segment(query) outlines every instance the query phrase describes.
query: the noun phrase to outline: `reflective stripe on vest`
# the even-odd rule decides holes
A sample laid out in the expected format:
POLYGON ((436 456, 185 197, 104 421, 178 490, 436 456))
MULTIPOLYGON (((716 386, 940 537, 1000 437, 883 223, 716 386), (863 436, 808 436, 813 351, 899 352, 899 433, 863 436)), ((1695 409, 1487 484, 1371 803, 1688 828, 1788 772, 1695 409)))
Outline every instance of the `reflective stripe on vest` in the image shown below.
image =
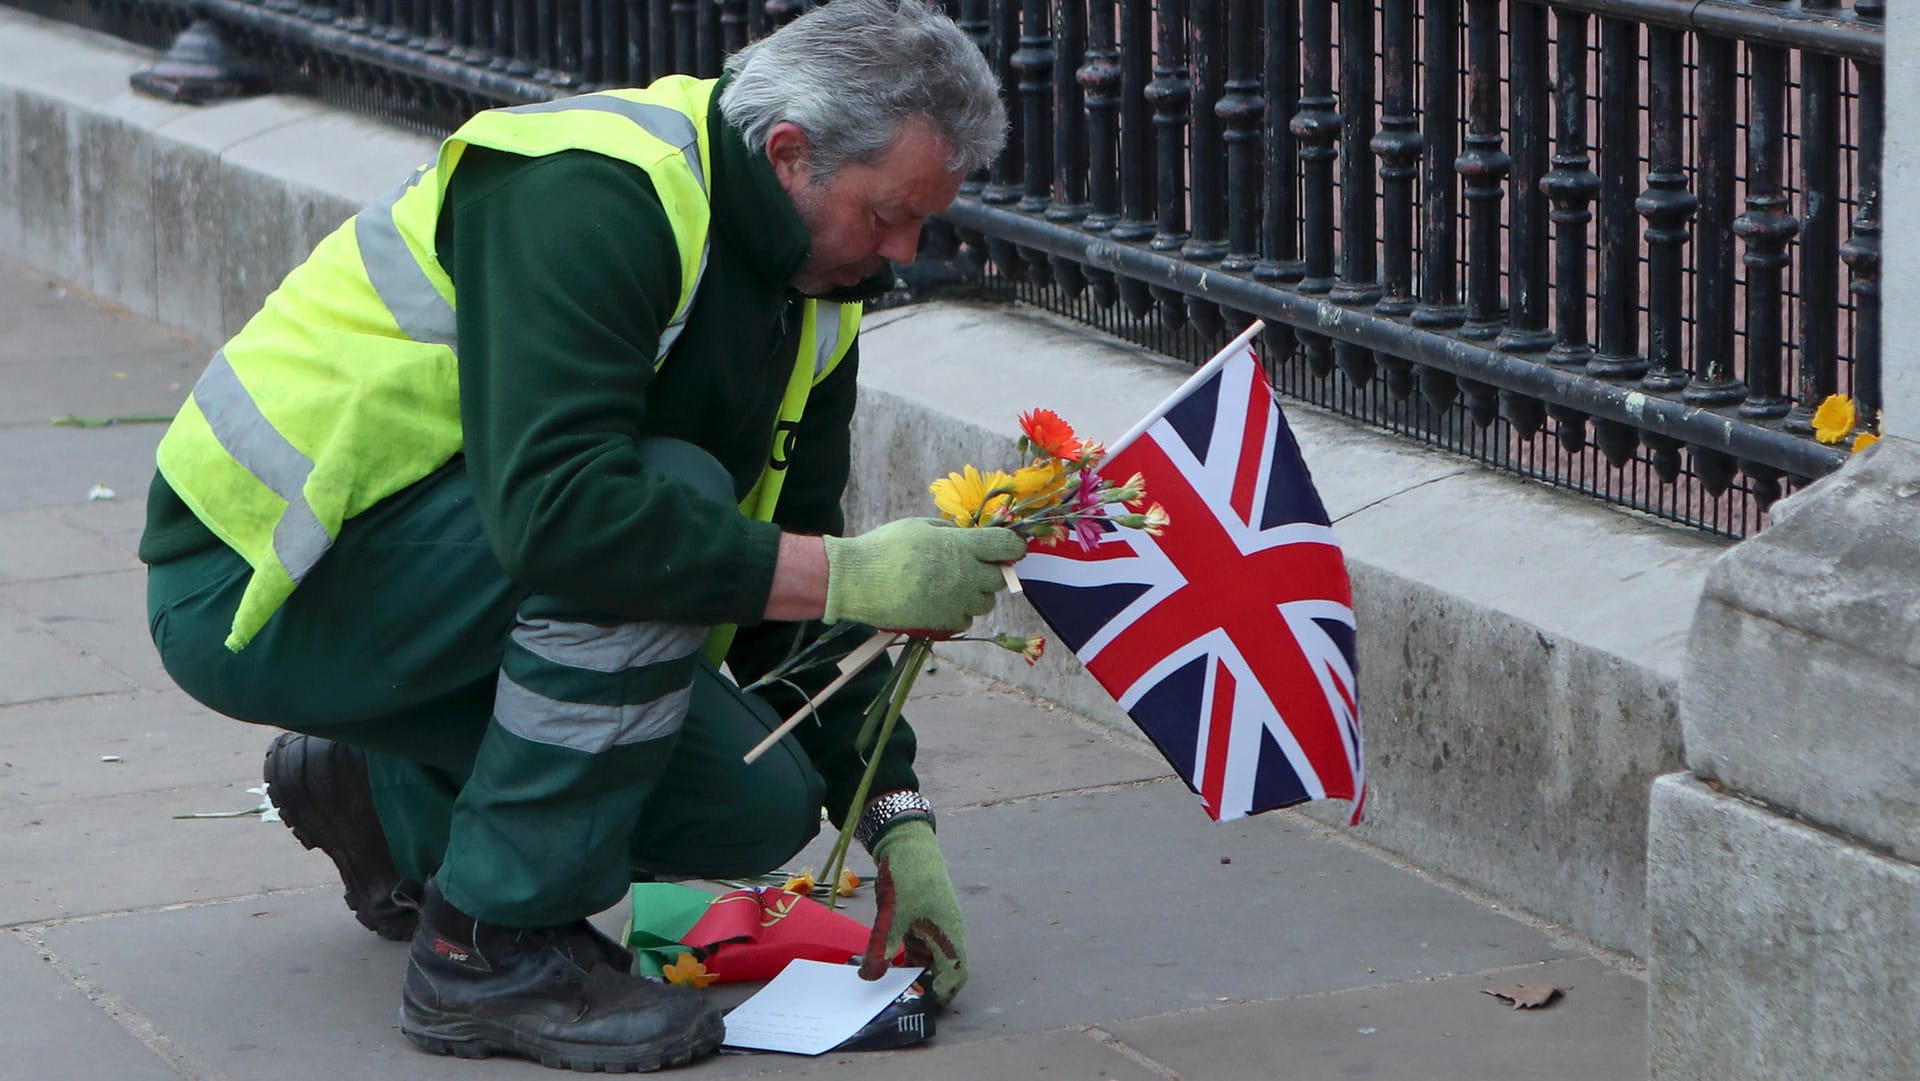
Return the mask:
POLYGON ((273 532, 273 549, 292 580, 299 582, 319 560, 333 541, 304 496, 304 487, 314 463, 291 444, 264 416, 229 364, 224 351, 218 351, 192 391, 192 400, 227 453, 288 504, 273 532))
POLYGON ((369 204, 355 218, 355 236, 368 280, 404 336, 414 341, 455 347, 457 334, 454 308, 436 288, 403 237, 395 215, 396 204, 429 173, 431 167, 423 164, 405 181, 381 199, 369 204))

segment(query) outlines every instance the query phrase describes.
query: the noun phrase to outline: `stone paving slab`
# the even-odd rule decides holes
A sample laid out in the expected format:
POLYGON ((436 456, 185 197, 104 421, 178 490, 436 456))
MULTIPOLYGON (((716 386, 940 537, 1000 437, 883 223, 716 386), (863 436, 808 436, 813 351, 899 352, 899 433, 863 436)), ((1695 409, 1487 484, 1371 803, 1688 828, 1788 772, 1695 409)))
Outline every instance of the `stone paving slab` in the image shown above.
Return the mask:
POLYGON ((122 516, 98 515, 91 520, 85 515, 72 515, 38 507, 30 510, 0 511, 0 586, 13 582, 66 577, 83 574, 137 569, 140 565, 136 555, 135 538, 127 536, 125 529, 139 527, 123 520, 101 521, 122 516))
MULTIPOLYGON (((0 926, 222 898, 292 887, 338 886, 333 866, 323 855, 302 849, 281 826, 249 818, 225 820, 176 820, 176 813, 248 809, 259 802, 244 789, 259 783, 256 772, 250 777, 221 777, 173 788, 25 806, 0 806, 0 926)), ((10 725, 24 721, 16 710, 0 719, 10 725)), ((109 769, 107 764, 88 763, 86 769, 109 769)), ((182 943, 190 951, 205 944, 182 943)))
POLYGON ((109 1016, 18 936, 0 933, 0 986, 7 989, 0 997, 0 1064, 0 1074, 42 1081, 179 1081, 179 1075, 109 1016), (31 1068, 31 1074, 11 1071, 31 1068))
POLYGON ((102 416, 171 413, 184 399, 210 354, 205 345, 190 336, 162 330, 122 308, 108 305, 80 289, 24 268, 8 259, 0 261, 0 311, 0 374, 9 390, 0 400, 0 424, 40 424, 62 415, 102 416), (71 333, 77 309, 85 311, 88 326, 85 335, 71 333))
MULTIPOLYGON (((87 500, 48 508, 48 516, 82 533, 105 541, 119 560, 108 566, 93 566, 78 560, 48 576, 61 576, 105 570, 138 568, 137 545, 145 525, 145 487, 139 487, 112 500, 87 500)), ((138 464, 145 465, 151 452, 144 442, 128 448, 139 455, 138 464)))
MULTIPOLYGON (((263 753, 273 730, 239 723, 213 713, 177 692, 95 696, 0 708, 0 806, 25 806, 174 789, 219 777, 230 781, 240 790, 258 784, 263 753), (102 762, 109 754, 119 761, 102 762)), ((237 806, 182 808, 204 811, 242 809, 237 806)))
POLYGON ((79 654, 27 612, 8 606, 0 589, 0 653, 6 658, 6 678, 0 681, 0 707, 45 701, 70 696, 122 693, 135 689, 133 682, 94 657, 79 654))
POLYGON ((850 1055, 829 1054, 813 1059, 781 1055, 757 1055, 734 1060, 730 1055, 699 1071, 702 1075, 722 1076, 721 1070, 746 1069, 736 1076, 747 1078, 832 1078, 836 1081, 1033 1081, 1038 1078, 1065 1081, 1165 1081, 1165 1075, 1137 1063, 1085 1031, 1068 1031, 1009 1039, 951 1043, 937 1038, 923 1047, 894 1052, 850 1055))
POLYGON ((101 483, 116 493, 116 499, 144 500, 154 469, 153 452, 162 434, 160 425, 122 425, 93 429, 50 426, 37 420, 32 426, 0 426, 0 511, 86 503, 92 486, 101 483))
POLYGON ((1329 990, 1541 960, 1563 954, 1542 933, 1326 837, 1319 827, 1287 813, 1216 825, 1207 819, 1183 784, 1168 781, 1127 789, 959 811, 943 818, 942 839, 954 881, 969 914, 969 955, 975 974, 949 1030, 958 1035, 1002 1035, 1284 994, 1329 990))
POLYGON ((131 569, 59 580, 0 585, 0 611, 33 612, 39 625, 77 652, 101 663, 136 686, 157 691, 174 687, 153 646, 147 623, 145 593, 146 571, 137 565, 131 569))
POLYGON ((1184 1077, 1209 1081, 1364 1078, 1370 1081, 1631 1081, 1645 1078, 1645 984, 1590 959, 1572 959, 1495 971, 1118 1023, 1109 1030, 1129 1046, 1184 1077), (1547 983, 1565 989, 1563 998, 1543 1010, 1514 1010, 1483 991, 1525 983, 1547 983))

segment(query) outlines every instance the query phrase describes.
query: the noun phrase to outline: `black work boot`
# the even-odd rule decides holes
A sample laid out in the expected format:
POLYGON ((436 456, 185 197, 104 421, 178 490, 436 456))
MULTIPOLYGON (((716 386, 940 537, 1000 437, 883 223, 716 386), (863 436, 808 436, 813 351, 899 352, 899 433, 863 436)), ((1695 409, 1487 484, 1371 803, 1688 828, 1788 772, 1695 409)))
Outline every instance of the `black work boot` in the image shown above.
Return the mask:
POLYGON ((721 1012, 699 992, 630 975, 614 962, 613 952, 631 958, 584 921, 550 928, 514 929, 474 921, 445 900, 432 880, 426 887, 404 986, 401 1028, 408 1038, 427 1052, 476 1059, 503 1052, 533 1059, 549 1067, 608 1072, 647 1071, 686 1063, 715 1051, 725 1036, 721 1012))
POLYGON ((403 942, 415 933, 418 886, 402 884, 374 806, 363 752, 321 737, 285 732, 274 739, 267 752, 263 769, 269 797, 286 825, 307 849, 318 848, 333 860, 345 886, 344 899, 360 923, 384 938, 403 942))

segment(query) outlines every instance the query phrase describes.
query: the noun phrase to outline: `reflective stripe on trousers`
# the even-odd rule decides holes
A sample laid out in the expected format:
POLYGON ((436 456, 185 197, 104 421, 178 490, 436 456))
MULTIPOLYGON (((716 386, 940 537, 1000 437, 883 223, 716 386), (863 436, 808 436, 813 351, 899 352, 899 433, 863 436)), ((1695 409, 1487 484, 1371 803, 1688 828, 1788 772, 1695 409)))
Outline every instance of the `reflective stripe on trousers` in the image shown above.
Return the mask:
POLYGON ((616 747, 659 739, 678 732, 685 720, 694 672, 707 631, 707 627, 645 622, 604 625, 534 617, 523 611, 509 641, 497 687, 494 714, 501 727, 524 740, 597 754, 616 747))

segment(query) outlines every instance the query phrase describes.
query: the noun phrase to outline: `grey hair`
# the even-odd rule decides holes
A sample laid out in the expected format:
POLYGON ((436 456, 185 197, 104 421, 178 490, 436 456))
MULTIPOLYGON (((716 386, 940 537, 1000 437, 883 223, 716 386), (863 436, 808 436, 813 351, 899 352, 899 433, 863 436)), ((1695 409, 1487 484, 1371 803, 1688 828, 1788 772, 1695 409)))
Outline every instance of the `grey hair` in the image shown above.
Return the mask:
POLYGON ((948 167, 958 173, 989 165, 1003 147, 1007 124, 997 81, 981 52, 945 13, 921 0, 832 0, 726 58, 725 67, 732 78, 718 101, 723 114, 753 152, 763 154, 772 127, 786 120, 804 131, 812 148, 809 164, 812 182, 824 181, 845 164, 874 162, 892 146, 905 121, 922 118, 950 151, 948 167))

